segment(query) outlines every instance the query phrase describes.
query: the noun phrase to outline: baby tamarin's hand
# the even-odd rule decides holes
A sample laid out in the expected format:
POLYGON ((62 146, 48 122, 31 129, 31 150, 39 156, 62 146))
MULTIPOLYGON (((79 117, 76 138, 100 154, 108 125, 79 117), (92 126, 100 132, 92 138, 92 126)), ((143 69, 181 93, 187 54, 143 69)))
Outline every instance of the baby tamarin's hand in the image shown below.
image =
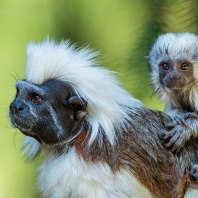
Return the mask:
POLYGON ((198 118, 198 114, 193 112, 191 113, 186 113, 175 117, 173 123, 168 123, 166 126, 166 128, 170 130, 164 137, 164 141, 167 142, 166 147, 166 148, 171 149, 172 152, 178 153, 180 150, 190 138, 193 134, 193 125, 198 126, 198 121, 197 123, 198 118))

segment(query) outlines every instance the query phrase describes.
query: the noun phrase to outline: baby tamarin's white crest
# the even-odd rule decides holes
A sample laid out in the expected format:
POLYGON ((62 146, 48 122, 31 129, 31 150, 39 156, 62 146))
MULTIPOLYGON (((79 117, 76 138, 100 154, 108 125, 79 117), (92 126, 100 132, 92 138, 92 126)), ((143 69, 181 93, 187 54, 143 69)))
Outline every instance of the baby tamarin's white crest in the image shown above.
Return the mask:
POLYGON ((191 136, 197 136, 198 131, 197 129, 198 123, 193 119, 198 117, 195 113, 198 109, 198 36, 191 33, 186 32, 184 33, 167 33, 163 35, 159 36, 152 48, 149 55, 149 63, 150 71, 152 82, 154 88, 154 92, 158 94, 159 98, 165 103, 165 112, 175 119, 180 126, 177 125, 165 138, 170 140, 166 147, 173 146, 172 151, 178 151, 191 136), (188 119, 192 119, 191 124, 187 126, 185 120, 188 119))

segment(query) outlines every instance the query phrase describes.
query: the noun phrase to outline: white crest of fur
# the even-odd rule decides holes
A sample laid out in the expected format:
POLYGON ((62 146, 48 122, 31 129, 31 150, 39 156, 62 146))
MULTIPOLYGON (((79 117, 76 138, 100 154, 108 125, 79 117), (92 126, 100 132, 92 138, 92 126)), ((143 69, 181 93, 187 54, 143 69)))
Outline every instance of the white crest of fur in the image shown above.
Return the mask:
POLYGON ((170 94, 168 89, 163 87, 162 86, 160 82, 159 75, 159 65, 161 62, 165 62, 167 60, 177 61, 178 60, 184 60, 190 61, 193 65, 193 74, 196 79, 198 79, 198 36, 195 35, 191 33, 186 32, 184 33, 167 33, 160 36, 158 38, 152 48, 149 55, 149 63, 151 70, 151 77, 152 83, 156 92, 158 92, 160 99, 163 101, 170 100, 168 99, 170 95, 170 94))
POLYGON ((76 49, 74 45, 70 45, 68 41, 63 41, 58 44, 48 39, 41 43, 29 43, 27 50, 27 57, 26 80, 36 84, 43 84, 46 80, 54 78, 69 83, 73 88, 77 94, 88 102, 86 121, 90 124, 92 128, 90 142, 94 141, 100 133, 104 133, 112 145, 113 145, 116 138, 115 133, 123 128, 127 125, 127 120, 130 120, 129 114, 132 108, 139 107, 141 103, 129 95, 125 90, 121 88, 119 83, 112 72, 104 68, 98 66, 96 59, 97 54, 86 48, 76 49), (100 130, 101 125, 103 129, 100 130))

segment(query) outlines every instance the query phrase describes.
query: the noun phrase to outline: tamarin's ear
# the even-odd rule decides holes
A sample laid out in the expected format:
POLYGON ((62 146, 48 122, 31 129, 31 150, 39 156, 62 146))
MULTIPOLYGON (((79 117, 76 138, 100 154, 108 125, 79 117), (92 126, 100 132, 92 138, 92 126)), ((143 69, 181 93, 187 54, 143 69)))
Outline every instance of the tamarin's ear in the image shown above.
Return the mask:
POLYGON ((86 114, 86 112, 87 102, 82 99, 81 99, 77 96, 73 96, 69 98, 68 101, 68 107, 72 110, 73 114, 72 116, 71 114, 71 118, 74 120, 78 120, 77 121, 83 118, 86 114))
POLYGON ((86 102, 78 97, 79 96, 73 96, 68 99, 68 103, 69 107, 73 109, 74 110, 85 110, 87 105, 87 102, 86 102))

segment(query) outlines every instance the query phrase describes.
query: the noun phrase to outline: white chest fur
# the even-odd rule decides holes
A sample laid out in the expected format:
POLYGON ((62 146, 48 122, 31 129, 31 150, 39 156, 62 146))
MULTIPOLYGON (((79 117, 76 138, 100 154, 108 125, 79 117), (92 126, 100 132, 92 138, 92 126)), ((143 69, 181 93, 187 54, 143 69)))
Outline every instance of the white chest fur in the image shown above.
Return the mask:
POLYGON ((196 188, 192 189, 194 188, 191 188, 187 189, 187 190, 185 194, 184 198, 197 198, 198 196, 198 189, 196 188))
POLYGON ((39 187, 43 192, 45 197, 52 198, 151 198, 153 197, 149 192, 142 184, 138 182, 134 176, 128 171, 123 169, 116 173, 113 173, 108 165, 103 163, 87 163, 82 159, 78 157, 74 149, 71 149, 67 155, 56 158, 53 156, 47 156, 39 169, 40 174, 38 179, 39 187))

